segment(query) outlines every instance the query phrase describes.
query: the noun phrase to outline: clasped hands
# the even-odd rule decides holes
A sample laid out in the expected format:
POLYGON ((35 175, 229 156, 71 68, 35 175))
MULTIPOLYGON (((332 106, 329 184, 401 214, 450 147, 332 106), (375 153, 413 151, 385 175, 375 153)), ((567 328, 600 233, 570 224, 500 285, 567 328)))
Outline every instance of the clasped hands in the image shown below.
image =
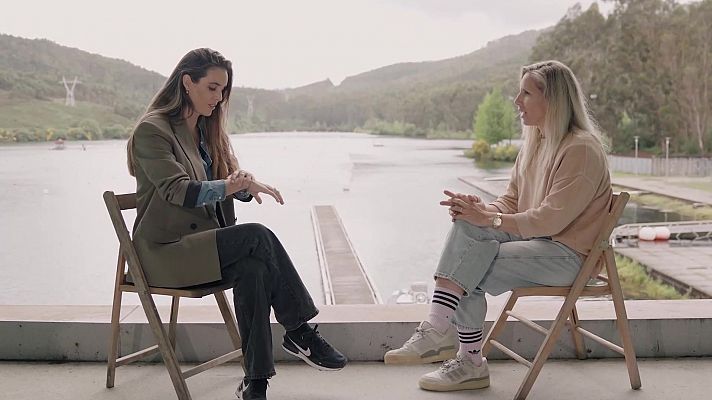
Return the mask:
POLYGON ((263 183, 256 180, 252 174, 244 170, 236 170, 225 179, 226 183, 226 194, 232 194, 244 190, 251 194, 259 204, 262 204, 262 200, 259 194, 262 193, 266 194, 272 197, 280 204, 284 204, 283 198, 280 192, 274 187, 263 183))
POLYGON ((486 209, 486 204, 482 202, 481 198, 477 196, 451 192, 445 189, 444 194, 449 197, 438 204, 449 207, 449 213, 453 222, 457 220, 463 220, 473 225, 480 226, 490 226, 493 213, 486 209))

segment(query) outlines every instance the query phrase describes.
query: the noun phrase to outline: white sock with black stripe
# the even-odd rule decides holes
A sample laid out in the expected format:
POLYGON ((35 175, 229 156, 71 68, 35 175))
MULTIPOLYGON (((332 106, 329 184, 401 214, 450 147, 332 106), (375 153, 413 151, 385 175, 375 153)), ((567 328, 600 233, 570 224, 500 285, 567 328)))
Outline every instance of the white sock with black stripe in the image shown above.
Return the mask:
POLYGON ((461 357, 469 357, 475 365, 480 366, 482 363, 482 357, 481 353, 483 333, 482 329, 476 330, 466 329, 462 327, 458 326, 458 334, 460 345, 458 353, 461 357))
POLYGON ((436 286, 433 295, 428 321, 438 332, 445 333, 451 323, 452 318, 459 304, 461 293, 455 292, 448 289, 436 286))

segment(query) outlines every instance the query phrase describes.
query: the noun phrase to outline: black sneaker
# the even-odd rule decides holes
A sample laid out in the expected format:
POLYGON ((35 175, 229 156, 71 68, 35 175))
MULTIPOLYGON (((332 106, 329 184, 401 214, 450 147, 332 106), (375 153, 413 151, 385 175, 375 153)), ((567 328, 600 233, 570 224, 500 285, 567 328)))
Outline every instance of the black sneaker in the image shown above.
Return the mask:
POLYGON ((333 347, 321 336, 317 330, 318 325, 314 325, 316 327, 307 329, 301 335, 289 334, 285 334, 282 346, 286 352, 302 359, 309 365, 319 370, 326 371, 334 371, 342 369, 345 365, 347 361, 346 357, 333 347), (292 336, 298 336, 293 338, 292 336))
POLYGON ((238 399, 247 400, 267 400, 266 391, 268 384, 267 379, 253 380, 249 380, 244 378, 238 387, 236 393, 235 393, 238 399))

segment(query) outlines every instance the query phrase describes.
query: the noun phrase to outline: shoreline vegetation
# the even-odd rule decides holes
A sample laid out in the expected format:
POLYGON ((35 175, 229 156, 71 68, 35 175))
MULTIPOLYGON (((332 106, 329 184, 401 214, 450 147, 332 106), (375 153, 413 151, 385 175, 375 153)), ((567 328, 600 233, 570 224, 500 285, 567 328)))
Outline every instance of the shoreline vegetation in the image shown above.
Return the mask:
POLYGON ((643 265, 629 258, 616 254, 616 263, 625 299, 633 299, 637 300, 642 299, 667 300, 687 299, 691 298, 687 294, 683 294, 679 292, 671 285, 651 276, 643 265))
MULTIPOLYGON (((38 128, 34 127, 10 129, 0 128, 0 144, 50 142, 60 139, 67 141, 86 141, 120 139, 128 139, 133 129, 132 125, 113 124, 102 128, 99 124, 91 120, 86 120, 67 128, 38 128)), ((407 124, 401 124, 395 123, 393 128, 389 125, 376 128, 360 128, 345 132, 395 137, 436 140, 440 139, 455 140, 471 140, 472 133, 465 131, 440 131, 436 130, 424 131, 417 130, 407 124)), ((271 132, 323 132, 315 129, 306 129, 304 130, 280 130, 271 132)), ((233 131, 229 134, 234 135, 258 132, 256 131, 233 131)))

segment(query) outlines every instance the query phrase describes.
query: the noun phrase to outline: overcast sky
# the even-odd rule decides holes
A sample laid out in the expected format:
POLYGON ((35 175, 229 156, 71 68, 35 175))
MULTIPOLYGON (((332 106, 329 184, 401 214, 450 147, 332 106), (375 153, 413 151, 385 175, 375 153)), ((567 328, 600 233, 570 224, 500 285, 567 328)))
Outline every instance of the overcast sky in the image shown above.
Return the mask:
MULTIPOLYGON (((66 46, 125 60, 165 75, 169 74, 179 59, 190 49, 207 46, 218 50, 233 61, 237 85, 272 89, 299 86, 328 78, 337 84, 346 77, 398 62, 436 60, 469 53, 502 36, 554 25, 576 1, 572 0, 216 0, 209 2, 174 0, 117 0, 108 2, 99 0, 14 0, 3 4, 0 20, 0 32, 27 38, 45 38, 66 46)), ((581 0, 585 9, 593 0, 581 0)))

